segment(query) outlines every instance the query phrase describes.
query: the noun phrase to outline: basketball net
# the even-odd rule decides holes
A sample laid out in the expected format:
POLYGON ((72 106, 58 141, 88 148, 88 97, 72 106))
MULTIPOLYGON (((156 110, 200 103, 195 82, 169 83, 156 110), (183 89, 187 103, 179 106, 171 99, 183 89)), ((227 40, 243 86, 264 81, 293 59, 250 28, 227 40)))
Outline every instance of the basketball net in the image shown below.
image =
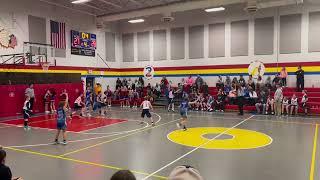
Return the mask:
POLYGON ((41 63, 41 64, 43 71, 46 71, 47 72, 50 66, 49 62, 45 62, 41 63))

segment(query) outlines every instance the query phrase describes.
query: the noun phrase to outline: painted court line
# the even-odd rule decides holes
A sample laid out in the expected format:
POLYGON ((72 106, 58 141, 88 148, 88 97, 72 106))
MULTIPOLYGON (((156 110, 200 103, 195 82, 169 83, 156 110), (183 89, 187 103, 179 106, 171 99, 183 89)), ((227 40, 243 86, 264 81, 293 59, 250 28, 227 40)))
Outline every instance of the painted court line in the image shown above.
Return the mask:
POLYGON ((83 148, 73 151, 60 155, 62 157, 73 154, 89 149, 95 147, 105 144, 125 138, 142 132, 152 129, 162 126, 175 122, 179 120, 180 120, 180 118, 172 121, 171 121, 158 125, 157 125, 153 127, 146 128, 142 130, 138 131, 122 136, 106 141, 93 145, 83 148))
POLYGON ((309 180, 314 180, 315 168, 316 154, 317 150, 317 146, 318 132, 318 125, 319 127, 318 123, 315 128, 314 140, 313 144, 312 159, 311 158, 310 173, 309 180))
POLYGON ((209 140, 205 143, 197 147, 183 155, 179 157, 173 161, 164 166, 152 173, 146 177, 141 180, 145 180, 149 178, 166 168, 170 166, 176 162, 187 156, 192 153, 204 146, 208 144, 214 140, 218 138, 226 133, 231 130, 242 124, 247 121, 253 117, 255 116, 253 115, 248 118, 247 118, 230 128, 229 128, 223 132, 219 134, 213 138, 209 140))
POLYGON ((265 122, 278 123, 291 124, 306 125, 318 125, 315 123, 308 123, 304 122, 290 121, 282 121, 278 120, 280 121, 272 120, 264 120, 254 119, 249 120, 252 121, 265 122))
MULTIPOLYGON (((119 170, 125 169, 126 168, 122 168, 108 165, 100 164, 92 162, 84 161, 81 160, 64 157, 49 154, 41 153, 33 151, 18 149, 10 147, 3 147, 6 149, 18 152, 26 153, 41 156, 56 159, 64 160, 73 162, 81 164, 89 165, 93 166, 100 167, 108 169, 119 170)), ((143 172, 139 171, 131 170, 133 173, 142 175, 147 176, 151 175, 150 174, 143 172)), ((153 175, 151 176, 160 179, 167 179, 167 178, 163 176, 153 175)))

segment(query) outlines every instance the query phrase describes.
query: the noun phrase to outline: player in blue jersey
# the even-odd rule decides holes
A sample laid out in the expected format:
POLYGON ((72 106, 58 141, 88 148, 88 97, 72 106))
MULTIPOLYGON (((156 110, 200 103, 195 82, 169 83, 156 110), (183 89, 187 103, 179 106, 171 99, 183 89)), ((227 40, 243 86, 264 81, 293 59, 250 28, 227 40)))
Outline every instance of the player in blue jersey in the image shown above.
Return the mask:
POLYGON ((68 95, 66 95, 66 97, 65 101, 61 101, 59 102, 59 106, 57 110, 57 133, 55 139, 55 144, 59 144, 59 141, 58 141, 60 133, 62 130, 63 136, 63 142, 61 142, 61 144, 66 145, 67 143, 66 137, 67 121, 67 117, 66 113, 68 110, 68 95))
POLYGON ((177 124, 178 128, 182 128, 185 132, 187 130, 186 126, 187 120, 187 113, 189 108, 191 104, 195 104, 195 102, 189 102, 188 98, 186 96, 182 101, 180 105, 180 109, 181 121, 178 123, 177 124))

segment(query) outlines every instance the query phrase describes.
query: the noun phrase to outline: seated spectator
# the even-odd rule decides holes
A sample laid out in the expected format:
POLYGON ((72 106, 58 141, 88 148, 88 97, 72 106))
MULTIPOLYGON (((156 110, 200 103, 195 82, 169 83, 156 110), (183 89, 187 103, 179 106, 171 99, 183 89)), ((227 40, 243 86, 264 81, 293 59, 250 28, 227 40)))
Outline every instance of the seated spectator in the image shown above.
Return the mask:
POLYGON ((267 99, 266 110, 266 114, 270 113, 268 112, 270 108, 271 111, 271 114, 274 115, 274 100, 271 96, 270 94, 267 99))
POLYGON ((229 91, 228 97, 229 101, 229 105, 230 104, 234 105, 236 102, 237 96, 237 92, 235 86, 233 86, 231 91, 229 91))
POLYGON ((128 170, 121 170, 119 171, 114 174, 113 175, 110 180, 136 180, 136 178, 132 172, 128 170))
POLYGON ((206 82, 205 81, 202 87, 202 93, 205 95, 203 96, 207 96, 209 93, 209 88, 206 82))
POLYGON ((249 75, 248 84, 247 82, 248 86, 250 86, 254 91, 256 89, 255 84, 253 80, 252 75, 249 75))
POLYGON ((157 82, 154 88, 154 93, 157 97, 158 99, 161 95, 161 88, 159 84, 157 82))
POLYGON ((170 174, 168 178, 168 180, 204 180, 202 176, 200 175, 199 171, 194 168, 190 166, 179 166, 175 168, 174 169, 170 174))
POLYGON ((272 82, 272 89, 275 90, 276 89, 276 85, 280 84, 280 79, 279 74, 276 74, 272 82))
POLYGON ((230 88, 232 83, 230 77, 228 76, 226 76, 226 79, 224 85, 230 85, 230 88))
POLYGON ((226 94, 230 94, 229 93, 232 89, 232 88, 231 84, 226 84, 224 87, 224 89, 222 89, 226 94))
POLYGON ((127 81, 127 87, 128 89, 133 87, 132 86, 133 81, 132 83, 131 79, 130 77, 127 81))
POLYGON ((261 76, 259 75, 257 80, 256 87, 256 91, 261 91, 259 90, 263 87, 261 86, 264 86, 263 81, 261 76))
POLYGON ((218 92, 217 97, 215 104, 216 106, 215 110, 218 111, 224 112, 225 106, 225 96, 224 92, 220 89, 218 92))
POLYGON ((286 97, 284 97, 282 103, 282 115, 287 115, 288 117, 289 113, 289 106, 290 108, 289 99, 286 97))
POLYGON ((291 102, 290 107, 291 105, 291 110, 290 114, 293 115, 293 112, 296 116, 298 112, 298 99, 294 93, 291 99, 291 102))
POLYGON ((246 84, 246 82, 242 74, 241 76, 240 74, 239 83, 241 86, 245 86, 246 84))
POLYGON ((206 108, 209 112, 212 112, 213 111, 214 103, 214 97, 213 96, 209 94, 208 97, 207 101, 206 108))
POLYGON ((265 91, 260 91, 260 94, 259 95, 256 103, 255 106, 257 110, 257 113, 260 114, 261 112, 260 108, 262 108, 262 114, 265 114, 266 112, 267 96, 265 95, 267 95, 265 91))
POLYGON ((224 88, 224 84, 223 81, 222 76, 219 75, 218 78, 216 85, 216 87, 219 91, 219 89, 223 89, 224 88))
POLYGON ((191 93, 195 94, 199 93, 198 92, 196 84, 193 84, 191 87, 191 93))
POLYGON ((138 80, 136 78, 135 81, 131 84, 131 88, 134 90, 136 90, 136 88, 138 84, 138 80))
POLYGON ((0 174, 1 180, 24 180, 20 177, 14 178, 12 178, 12 173, 9 167, 5 165, 6 159, 6 151, 1 148, 3 147, 0 147, 0 174))
POLYGON ((238 85, 239 83, 236 77, 234 77, 232 81, 232 85, 238 85))
POLYGON ((198 93, 202 87, 204 83, 204 82, 203 78, 199 75, 197 75, 197 77, 195 81, 195 83, 197 87, 198 93))
POLYGON ((305 114, 306 116, 308 113, 308 98, 307 91, 306 90, 302 90, 302 92, 303 96, 301 100, 301 104, 305 114))
POLYGON ((117 77, 116 84, 116 89, 117 89, 122 86, 122 82, 119 77, 118 79, 117 77))
POLYGON ((265 86, 269 89, 273 88, 272 87, 271 77, 269 76, 268 76, 265 82, 265 86))
POLYGON ((186 83, 190 88, 194 83, 194 81, 191 75, 187 78, 186 83))
POLYGON ((123 78, 122 82, 122 86, 128 87, 128 83, 126 79, 127 78, 123 78))
POLYGON ((254 91, 250 86, 249 91, 249 97, 248 101, 249 105, 255 105, 258 99, 258 97, 256 91, 254 91))

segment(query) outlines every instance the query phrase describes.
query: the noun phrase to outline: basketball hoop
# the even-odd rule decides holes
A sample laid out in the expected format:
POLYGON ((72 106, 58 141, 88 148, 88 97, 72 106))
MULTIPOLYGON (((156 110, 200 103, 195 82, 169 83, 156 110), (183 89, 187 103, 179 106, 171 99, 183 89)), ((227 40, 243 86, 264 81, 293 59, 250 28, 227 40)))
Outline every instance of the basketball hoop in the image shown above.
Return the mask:
POLYGON ((44 71, 48 71, 49 67, 50 67, 50 63, 48 62, 44 62, 40 64, 42 65, 41 66, 43 70, 44 71))

